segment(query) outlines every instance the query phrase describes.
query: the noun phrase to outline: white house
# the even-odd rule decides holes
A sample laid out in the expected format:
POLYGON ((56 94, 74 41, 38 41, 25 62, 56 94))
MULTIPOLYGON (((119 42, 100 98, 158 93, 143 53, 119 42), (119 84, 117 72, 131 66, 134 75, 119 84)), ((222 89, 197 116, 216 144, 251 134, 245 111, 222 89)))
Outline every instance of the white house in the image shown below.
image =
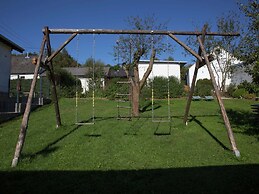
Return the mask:
MULTIPOLYGON (((234 84, 237 85, 246 80, 246 81, 250 82, 252 81, 252 77, 247 73, 245 71, 244 67, 242 67, 242 62, 237 59, 229 54, 229 53, 223 50, 221 50, 221 51, 218 55, 218 59, 214 53, 215 60, 211 61, 211 65, 216 82, 219 88, 221 88, 222 87, 223 79, 225 79, 225 90, 230 84, 234 84), (232 69, 230 71, 226 70, 228 69, 232 69)), ((196 81, 202 79, 211 79, 206 65, 205 65, 200 68, 199 68, 196 81)), ((193 77, 195 68, 195 64, 194 64, 189 67, 187 74, 187 85, 191 87, 193 77)))
MULTIPOLYGON (((89 85, 90 82, 93 76, 92 77, 92 73, 89 67, 69 67, 65 68, 62 68, 67 71, 80 80, 83 94, 89 91, 90 86, 89 85)), ((103 89, 105 86, 105 77, 108 73, 109 69, 108 67, 104 67, 103 69, 104 77, 100 78, 101 83, 103 89)))
MULTIPOLYGON (((167 77, 169 76, 173 76, 179 79, 180 82, 181 76, 180 72, 181 66, 183 66, 188 62, 182 61, 165 61, 155 60, 154 62, 152 71, 149 76, 148 79, 152 79, 157 76, 167 77)), ((139 75, 140 79, 142 79, 149 65, 149 60, 141 60, 139 63, 139 75)))
POLYGON ((0 94, 4 95, 8 95, 9 89, 9 83, 11 68, 11 54, 12 50, 15 50, 21 53, 25 50, 24 49, 0 34, 0 69, 1 67, 0 76, 0 94))

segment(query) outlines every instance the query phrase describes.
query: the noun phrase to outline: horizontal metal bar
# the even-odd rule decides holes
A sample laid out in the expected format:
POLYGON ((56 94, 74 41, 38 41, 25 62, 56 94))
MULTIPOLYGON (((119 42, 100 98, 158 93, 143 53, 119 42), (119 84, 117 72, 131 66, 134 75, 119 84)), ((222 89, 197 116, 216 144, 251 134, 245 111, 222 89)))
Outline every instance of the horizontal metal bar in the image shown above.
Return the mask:
MULTIPOLYGON (((202 35, 202 32, 198 31, 182 31, 154 30, 124 30, 104 29, 49 29, 49 33, 52 34, 74 34, 72 33, 81 34, 140 34, 159 35, 167 35, 171 34, 178 35, 202 35)), ((206 35, 217 36, 239 36, 240 34, 241 33, 235 32, 224 33, 220 32, 206 32, 206 35)), ((43 33, 45 30, 46 29, 43 29, 43 33)))

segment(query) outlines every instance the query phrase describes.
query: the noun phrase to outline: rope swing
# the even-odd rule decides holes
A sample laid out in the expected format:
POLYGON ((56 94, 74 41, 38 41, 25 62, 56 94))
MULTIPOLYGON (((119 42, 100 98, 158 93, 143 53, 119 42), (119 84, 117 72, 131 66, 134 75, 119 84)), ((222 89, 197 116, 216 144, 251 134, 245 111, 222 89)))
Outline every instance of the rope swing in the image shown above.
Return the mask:
MULTIPOLYGON (((153 79, 151 83, 151 92, 152 98, 151 96, 152 112, 152 122, 171 122, 171 118, 170 101, 170 76, 169 72, 170 70, 169 63, 167 63, 167 119, 159 118, 160 117, 155 117, 154 110, 154 106, 155 102, 154 95, 155 91, 154 93, 154 68, 153 66, 152 73, 152 79, 153 79)), ((152 51, 154 48, 154 43, 153 34, 152 37, 152 51)), ((167 44, 167 51, 168 49, 168 42, 167 44)))
MULTIPOLYGON (((93 34, 92 52, 92 77, 91 81, 87 82, 89 83, 89 87, 91 84, 92 92, 92 114, 90 119, 86 120, 80 120, 79 122, 78 108, 79 108, 78 104, 79 104, 78 102, 80 98, 79 99, 78 82, 78 72, 77 74, 76 77, 76 101, 75 105, 76 107, 75 124, 78 125, 88 125, 95 124, 95 43, 95 34, 93 34)), ((81 71, 80 70, 79 67, 78 58, 79 60, 79 37, 77 37, 76 51, 77 53, 77 72, 81 71)), ((87 96, 86 98, 85 96, 85 102, 86 100, 87 96)), ((90 89, 90 87, 88 88, 90 89)))

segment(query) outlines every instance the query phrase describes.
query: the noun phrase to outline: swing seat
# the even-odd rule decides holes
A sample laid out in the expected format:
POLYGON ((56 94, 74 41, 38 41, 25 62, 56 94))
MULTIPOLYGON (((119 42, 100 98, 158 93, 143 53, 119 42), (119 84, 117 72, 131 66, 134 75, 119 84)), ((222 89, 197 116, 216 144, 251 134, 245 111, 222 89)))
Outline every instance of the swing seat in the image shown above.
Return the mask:
POLYGON ((211 101, 214 100, 213 96, 205 96, 205 100, 207 101, 211 101))
POLYGON ((199 101, 203 99, 199 96, 193 96, 192 99, 194 101, 199 101))

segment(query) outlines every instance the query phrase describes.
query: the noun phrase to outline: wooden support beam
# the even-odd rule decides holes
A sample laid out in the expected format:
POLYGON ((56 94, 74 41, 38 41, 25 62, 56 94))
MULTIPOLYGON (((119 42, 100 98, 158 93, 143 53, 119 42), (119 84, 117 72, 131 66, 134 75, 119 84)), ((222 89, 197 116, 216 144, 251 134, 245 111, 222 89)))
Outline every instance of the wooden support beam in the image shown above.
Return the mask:
MULTIPOLYGON (((61 119, 60 115, 59 104, 57 94, 56 86, 54 76, 54 71, 52 61, 51 59, 46 65, 50 66, 49 67, 48 72, 49 70, 49 74, 47 74, 48 78, 51 82, 52 94, 52 100, 54 104, 56 117, 56 128, 60 127, 61 125, 61 119)), ((47 46, 47 50, 48 56, 51 56, 51 47, 49 33, 48 27, 45 27, 45 33, 47 46)))
MULTIPOLYGON (((192 81, 191 87, 188 98, 185 110, 185 113, 183 121, 186 126, 187 124, 187 122, 190 108, 192 100, 192 99, 194 92, 196 80, 197 79, 198 69, 199 69, 202 62, 201 61, 197 59, 196 61, 194 73, 192 81)), ((203 44, 205 40, 206 29, 207 31, 207 25, 204 25, 203 29, 202 30, 203 34, 202 32, 202 37, 201 39, 203 44)), ((198 50, 198 54, 200 57, 202 52, 200 46, 198 50)))
MULTIPOLYGON (((76 37, 77 33, 73 33, 59 48, 53 53, 52 54, 52 55, 47 58, 45 62, 46 63, 50 62, 66 45, 76 37)), ((48 35, 50 31, 48 29, 48 35)))
MULTIPOLYGON (((154 30, 123 30, 103 29, 49 29, 49 33, 52 34, 75 34, 73 33, 80 34, 137 34, 156 35, 167 35, 171 34, 178 35, 202 35, 202 32, 196 31, 182 31, 154 30)), ((213 36, 239 36, 240 34, 236 32, 229 33, 215 32, 206 32, 206 35, 213 36)), ((45 29, 43 29, 43 31, 44 33, 45 29)))
POLYGON ((30 114, 32 101, 34 90, 35 88, 38 75, 38 73, 43 54, 46 41, 46 37, 44 36, 41 46, 40 51, 40 53, 38 57, 37 63, 35 67, 33 79, 32 81, 30 90, 27 102, 21 125, 20 132, 16 146, 16 147, 13 160, 12 161, 12 167, 16 167, 18 163, 20 157, 21 151, 22 151, 25 139, 28 125, 28 122, 30 114))
POLYGON ((169 38, 170 37, 183 47, 185 49, 195 57, 201 62, 203 61, 201 60, 203 60, 201 56, 194 51, 189 47, 181 41, 174 35, 173 34, 169 34, 169 38))
POLYGON ((225 126, 227 130, 229 140, 233 151, 237 158, 238 157, 240 156, 240 153, 238 149, 237 148, 233 133, 225 108, 218 89, 214 75, 208 58, 202 41, 200 37, 198 37, 198 41, 203 55, 205 59, 211 79, 215 92, 220 108, 223 119, 224 120, 225 126))

